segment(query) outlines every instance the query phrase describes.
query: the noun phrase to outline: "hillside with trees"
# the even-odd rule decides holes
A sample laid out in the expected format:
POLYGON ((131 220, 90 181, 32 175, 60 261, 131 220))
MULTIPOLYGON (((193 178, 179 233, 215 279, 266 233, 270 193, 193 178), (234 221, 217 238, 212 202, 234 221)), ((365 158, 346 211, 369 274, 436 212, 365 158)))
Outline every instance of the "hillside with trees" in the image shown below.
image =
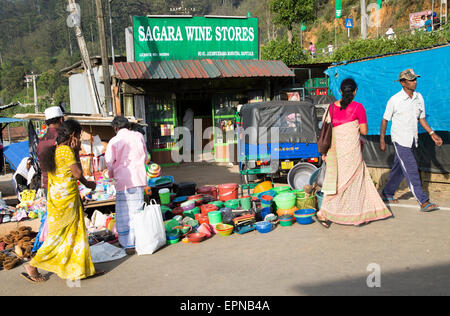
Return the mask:
MULTIPOLYGON (((112 11, 113 41, 116 55, 125 55, 124 29, 131 24, 131 16, 136 15, 185 14, 200 15, 234 15, 259 17, 261 53, 262 59, 281 59, 287 64, 296 64, 316 62, 346 60, 395 51, 445 43, 450 40, 448 27, 432 34, 411 34, 408 21, 409 13, 431 9, 431 0, 384 0, 380 13, 381 23, 379 28, 368 28, 368 40, 360 41, 360 9, 358 0, 342 1, 343 15, 342 19, 334 20, 334 0, 132 0, 103 0, 107 41, 110 48, 108 4, 112 11), (313 60, 304 52, 310 41, 315 42, 319 52, 331 41, 337 46, 333 55, 323 55, 313 60), (387 42, 383 35, 391 23, 399 36, 396 40, 387 42), (343 21, 348 15, 354 19, 354 26, 349 37, 343 21), (307 28, 300 33, 301 22, 307 28)), ((60 74, 60 70, 77 62, 81 59, 73 29, 67 26, 67 0, 0 0, 0 105, 16 101, 26 104, 33 104, 33 88, 31 83, 28 87, 24 81, 25 75, 33 73, 40 74, 37 81, 37 90, 39 107, 41 111, 51 104, 62 102, 69 103, 68 80, 60 74)), ((90 56, 100 55, 97 25, 95 0, 78 0, 81 10, 81 21, 90 56)), ((17 107, 4 111, 1 115, 11 115, 15 112, 34 112, 34 106, 30 105, 26 107, 17 107)))

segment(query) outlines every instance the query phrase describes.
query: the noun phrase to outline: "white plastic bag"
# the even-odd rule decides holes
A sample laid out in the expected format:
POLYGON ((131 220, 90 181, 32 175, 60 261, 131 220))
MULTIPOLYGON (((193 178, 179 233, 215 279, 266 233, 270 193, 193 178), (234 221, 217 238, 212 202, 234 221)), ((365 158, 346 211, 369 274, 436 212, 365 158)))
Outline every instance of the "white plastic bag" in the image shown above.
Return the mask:
POLYGON ((143 209, 139 211, 135 214, 133 219, 135 230, 135 248, 138 255, 152 254, 161 247, 166 244, 166 235, 160 206, 153 198, 149 205, 145 205, 143 209))

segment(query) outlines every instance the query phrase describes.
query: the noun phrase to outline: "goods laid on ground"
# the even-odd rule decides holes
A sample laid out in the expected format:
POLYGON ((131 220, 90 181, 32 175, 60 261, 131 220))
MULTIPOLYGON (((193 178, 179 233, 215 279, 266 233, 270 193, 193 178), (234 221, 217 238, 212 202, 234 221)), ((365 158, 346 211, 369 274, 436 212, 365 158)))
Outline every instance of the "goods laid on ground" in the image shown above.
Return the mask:
MULTIPOLYGON (((290 226, 295 222, 301 225, 306 225, 314 222, 313 218, 318 208, 317 204, 320 187, 316 185, 305 185, 303 189, 292 190, 290 186, 273 187, 271 181, 265 181, 255 188, 254 193, 250 196, 239 196, 239 184, 231 183, 198 187, 192 182, 173 183, 165 188, 158 189, 157 193, 153 195, 160 204, 161 215, 164 220, 164 226, 166 237, 166 244, 171 245, 179 242, 188 243, 200 243, 210 238, 216 234, 226 237, 234 233, 243 234, 256 230, 259 234, 267 234, 276 228, 278 224, 283 227, 290 226)), ((159 177, 152 180, 158 181, 159 177)))
POLYGON ((36 236, 36 232, 33 232, 31 227, 24 226, 14 230, 10 231, 10 233, 0 237, 0 269, 8 270, 13 268, 18 265, 24 261, 27 261, 31 258, 33 245, 35 241, 36 236))

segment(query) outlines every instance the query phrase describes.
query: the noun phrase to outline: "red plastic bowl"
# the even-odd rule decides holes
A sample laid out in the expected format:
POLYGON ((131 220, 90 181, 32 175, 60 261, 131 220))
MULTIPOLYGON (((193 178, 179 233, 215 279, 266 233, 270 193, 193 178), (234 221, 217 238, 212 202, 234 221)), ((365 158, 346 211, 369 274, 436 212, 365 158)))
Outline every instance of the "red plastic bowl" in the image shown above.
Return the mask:
POLYGON ((216 205, 212 204, 204 204, 200 207, 202 215, 206 215, 210 212, 213 211, 217 211, 218 209, 218 207, 216 205))
POLYGON ((189 241, 189 242, 194 243, 198 243, 202 241, 205 237, 206 235, 202 233, 191 233, 193 234, 188 234, 187 237, 189 241))

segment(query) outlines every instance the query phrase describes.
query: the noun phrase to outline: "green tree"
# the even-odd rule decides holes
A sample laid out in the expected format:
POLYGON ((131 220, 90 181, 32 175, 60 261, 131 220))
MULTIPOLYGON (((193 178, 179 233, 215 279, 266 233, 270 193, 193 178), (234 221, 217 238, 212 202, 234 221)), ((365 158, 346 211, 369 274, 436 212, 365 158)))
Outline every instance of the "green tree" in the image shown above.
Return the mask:
POLYGON ((270 3, 270 7, 271 11, 275 14, 273 18, 275 24, 285 26, 288 30, 288 42, 292 44, 292 32, 294 24, 313 22, 315 18, 315 0, 272 0, 270 3))
POLYGON ((304 53, 300 43, 298 40, 294 40, 290 44, 286 36, 284 38, 280 39, 271 40, 266 44, 262 46, 261 55, 262 60, 281 60, 288 65, 292 65, 304 63, 308 59, 304 53))

